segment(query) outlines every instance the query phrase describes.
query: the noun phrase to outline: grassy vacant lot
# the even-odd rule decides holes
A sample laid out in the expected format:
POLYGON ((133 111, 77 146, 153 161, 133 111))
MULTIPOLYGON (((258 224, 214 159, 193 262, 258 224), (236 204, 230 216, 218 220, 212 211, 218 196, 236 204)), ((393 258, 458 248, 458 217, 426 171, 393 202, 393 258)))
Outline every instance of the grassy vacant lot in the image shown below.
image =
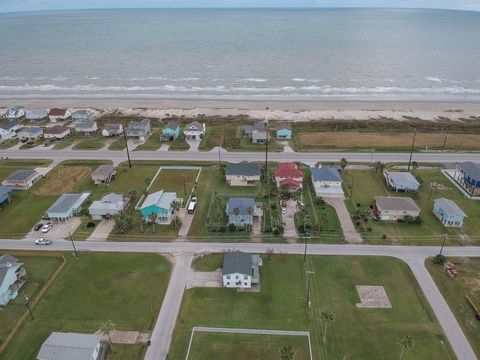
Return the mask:
POLYGON ((103 148, 105 145, 105 139, 104 137, 99 135, 100 136, 93 136, 81 137, 79 142, 72 148, 75 150, 97 150, 103 148))
MULTIPOLYGON (((40 290, 56 270, 63 260, 58 256, 27 256, 32 254, 23 253, 9 252, 7 253, 16 257, 24 264, 28 277, 28 281, 21 289, 17 298, 6 306, 1 306, 0 319, 0 344, 2 343, 25 311, 24 300, 24 295, 28 295, 32 302, 40 290)), ((5 254, 6 252, 0 250, 0 256, 5 254)))
POLYGON ((18 139, 10 139, 2 142, 0 142, 0 149, 7 149, 17 144, 18 143, 18 139))
POLYGON ((61 165, 55 168, 47 177, 43 183, 35 188, 34 193, 37 195, 59 195, 70 192, 74 189, 75 185, 90 175, 95 168, 86 166, 69 166, 65 167, 61 165))
POLYGON ((32 143, 25 143, 18 148, 22 150, 26 149, 30 149, 33 148, 37 146, 43 145, 45 144, 45 140, 42 138, 41 138, 36 141, 32 143))
POLYGON ((74 135, 70 135, 63 140, 56 142, 53 148, 53 149, 58 150, 64 149, 79 142, 80 140, 80 138, 78 136, 74 135))
POLYGON ((122 136, 118 136, 108 147, 108 150, 120 151, 125 150, 125 141, 123 137, 122 136))
MULTIPOLYGON (((35 357, 42 343, 52 331, 67 331, 92 333, 98 330, 102 322, 109 320, 113 321, 119 330, 128 330, 151 331, 162 302, 170 274, 170 264, 165 258, 154 254, 123 254, 92 253, 81 254, 79 258, 70 257, 64 270, 34 310, 35 320, 29 320, 24 323, 15 337, 4 352, 0 355, 0 359, 31 359, 35 357)), ((128 356, 142 352, 137 349, 125 349, 122 345, 113 359, 140 359, 128 356)))
MULTIPOLYGON (((480 228, 474 220, 479 213, 477 205, 463 198, 460 192, 456 190, 438 170, 418 170, 413 172, 421 184, 418 196, 413 199, 421 209, 422 224, 412 224, 381 221, 376 222, 371 220, 359 229, 365 239, 374 243, 389 241, 411 244, 426 244, 430 245, 439 244, 444 234, 448 234, 450 243, 459 244, 459 229, 445 228, 435 216, 432 211, 434 198, 446 197, 455 201, 469 216, 466 221, 465 226, 466 232, 474 236, 480 228), (431 182, 445 185, 446 190, 430 189, 431 182), (388 236, 388 240, 381 240, 384 234, 388 236)), ((386 188, 383 175, 373 170, 349 170, 342 173, 346 195, 351 198, 347 201, 347 205, 352 214, 359 209, 367 209, 373 202, 374 196, 409 196, 402 193, 396 193, 386 188), (351 196, 352 192, 352 180, 353 182, 353 199, 351 196)))
POLYGON ((149 192, 152 193, 159 190, 162 190, 170 192, 176 192, 178 198, 183 198, 184 206, 188 198, 197 178, 199 170, 193 169, 162 169, 159 174, 159 175, 150 189, 149 192))
MULTIPOLYGON (((232 289, 218 288, 197 288, 186 291, 174 333, 169 355, 170 360, 184 359, 193 326, 233 327, 263 329, 310 331, 315 359, 398 359, 400 348, 395 341, 401 336, 410 335, 414 338, 415 347, 405 354, 404 359, 451 359, 455 358, 430 308, 407 266, 399 260, 379 257, 338 257, 334 256, 308 257, 308 269, 315 271, 312 281, 312 308, 308 309, 305 304, 307 290, 304 265, 302 256, 292 256, 274 255, 270 260, 265 255, 261 275, 261 293, 238 292, 232 289), (358 309, 355 305, 359 300, 355 285, 383 285, 392 305, 392 309, 358 309), (329 311, 335 315, 335 323, 328 328, 327 343, 322 343, 323 327, 320 318, 321 311, 329 311)), ((248 345, 234 353, 227 347, 236 347, 237 340, 233 336, 225 339, 220 351, 225 351, 228 357, 218 353, 216 358, 243 359, 244 352, 253 351, 248 345)), ((198 344, 191 358, 202 358, 211 351, 210 344, 198 344)), ((278 348, 275 352, 279 359, 278 348)))
POLYGON ((426 265, 452 311, 467 337, 477 356, 480 356, 480 322, 476 319, 473 311, 467 302, 465 296, 469 296, 478 308, 480 304, 480 259, 476 258, 449 258, 449 261, 454 262, 458 271, 458 276, 454 279, 448 278, 443 267, 444 266, 435 265, 431 260, 427 260, 426 265))

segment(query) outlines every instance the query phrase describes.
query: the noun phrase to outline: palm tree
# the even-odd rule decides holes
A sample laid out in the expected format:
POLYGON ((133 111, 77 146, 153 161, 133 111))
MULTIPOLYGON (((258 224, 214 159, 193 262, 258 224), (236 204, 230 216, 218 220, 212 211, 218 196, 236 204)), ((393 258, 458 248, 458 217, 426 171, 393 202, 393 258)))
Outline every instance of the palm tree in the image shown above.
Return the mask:
POLYGON ((111 339, 110 335, 112 331, 114 331, 116 326, 111 320, 107 320, 101 324, 100 330, 104 336, 107 335, 108 337, 110 347, 111 345, 111 339))
POLYGON ((137 199, 138 193, 136 189, 132 188, 128 191, 128 195, 130 199, 131 205, 131 211, 133 212, 135 205, 135 203, 137 199))
POLYGON ((323 342, 326 342, 327 331, 327 327, 335 322, 335 320, 334 316, 331 312, 327 311, 323 311, 321 314, 321 320, 324 325, 324 331, 323 342))
POLYGON ((343 171, 344 168, 345 170, 345 168, 348 164, 348 162, 346 158, 342 158, 340 161, 340 165, 343 171))
POLYGON ((149 219, 152 223, 152 230, 154 234, 155 232, 155 227, 156 221, 158 217, 157 214, 152 212, 149 216, 149 219))
POLYGON ((399 359, 402 360, 405 350, 409 350, 413 348, 414 346, 414 341, 412 336, 406 335, 397 340, 397 342, 401 347, 401 351, 399 359))
POLYGON ((296 354, 295 353, 291 346, 287 345, 284 345, 280 350, 280 359, 283 360, 293 360, 296 354))

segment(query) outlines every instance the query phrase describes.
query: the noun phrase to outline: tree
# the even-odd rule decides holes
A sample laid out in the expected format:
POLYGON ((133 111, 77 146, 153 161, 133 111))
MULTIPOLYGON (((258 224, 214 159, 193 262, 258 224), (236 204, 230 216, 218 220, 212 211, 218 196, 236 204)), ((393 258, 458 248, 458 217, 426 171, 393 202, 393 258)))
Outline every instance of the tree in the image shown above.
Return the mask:
POLYGON ((324 331, 323 342, 326 342, 327 331, 327 327, 330 325, 332 325, 335 321, 334 315, 331 312, 327 311, 323 311, 320 316, 321 320, 324 325, 324 331))
POLYGON ((377 161, 375 165, 375 171, 378 172, 383 173, 384 167, 385 169, 385 164, 383 162, 379 161, 377 161))
POLYGON ((151 223, 152 221, 152 232, 155 233, 155 228, 156 220, 158 219, 158 215, 156 213, 152 212, 149 216, 148 218, 151 223))
POLYGON ((85 226, 83 227, 87 228, 87 225, 90 220, 90 217, 86 215, 82 215, 81 218, 81 223, 85 226))
POLYGON ((413 169, 417 169, 419 166, 417 161, 412 161, 412 164, 411 165, 413 169))
POLYGON ((280 359, 283 360, 292 360, 294 359, 296 354, 295 353, 291 346, 287 345, 284 345, 280 350, 280 359))
POLYGON ((345 168, 348 164, 348 162, 346 158, 342 158, 340 161, 340 165, 343 171, 344 168, 345 170, 345 168))
POLYGON ((410 335, 405 335, 397 340, 397 343, 401 346, 401 350, 399 359, 402 360, 403 358, 404 352, 410 350, 414 347, 414 342, 413 337, 409 336, 410 335))
POLYGON ((119 234, 125 234, 128 230, 132 229, 135 223, 135 220, 131 214, 127 214, 125 211, 122 211, 113 217, 115 225, 114 226, 114 233, 119 234))
POLYGON ((182 223, 182 221, 180 217, 178 216, 174 216, 172 219, 172 226, 173 228, 177 228, 181 227, 182 223))
POLYGON ((131 205, 131 211, 133 212, 135 207, 136 199, 137 201, 138 194, 137 190, 133 188, 132 188, 128 191, 128 195, 130 199, 131 205))
POLYGON ((233 214, 237 216, 240 214, 240 208, 237 207, 233 209, 233 214))
POLYGON ((110 346, 111 344, 111 338, 110 336, 111 332, 115 330, 116 326, 111 320, 107 320, 101 324, 100 330, 104 336, 106 335, 108 336, 109 344, 110 346))

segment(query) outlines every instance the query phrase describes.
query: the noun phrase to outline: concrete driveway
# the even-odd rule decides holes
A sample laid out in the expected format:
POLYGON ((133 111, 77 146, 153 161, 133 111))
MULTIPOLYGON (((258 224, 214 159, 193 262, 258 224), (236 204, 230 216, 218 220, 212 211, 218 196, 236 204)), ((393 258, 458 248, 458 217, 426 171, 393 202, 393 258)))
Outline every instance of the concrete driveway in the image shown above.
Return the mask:
POLYGON ((185 239, 185 242, 189 231, 189 229, 193 220, 194 214, 188 214, 186 210, 182 209, 179 212, 178 216, 181 218, 182 224, 179 230, 178 236, 182 239, 185 239))
POLYGON ((286 213, 282 214, 282 218, 284 223, 284 236, 287 240, 287 242, 292 243, 296 243, 298 236, 297 230, 295 225, 294 216, 297 210, 296 206, 296 202, 291 199, 287 201, 286 213))
POLYGON ((191 152, 197 152, 201 141, 199 140, 186 140, 190 147, 188 151, 191 152))
POLYGON ((213 272, 204 272, 190 271, 186 287, 188 289, 196 287, 219 288, 223 286, 222 275, 222 271, 223 270, 219 269, 213 272))
POLYGON ((357 232, 355 228, 349 213, 347 209, 343 199, 337 198, 325 198, 325 201, 330 205, 335 208, 337 215, 339 219, 344 236, 346 242, 351 243, 359 243, 363 242, 361 235, 357 232))
MULTIPOLYGON (((69 239, 69 233, 73 234, 76 229, 80 226, 81 222, 81 217, 74 217, 66 222, 54 222, 52 228, 49 232, 44 234, 40 231, 32 231, 25 237, 28 238, 43 237, 49 239, 69 239)), ((43 221, 44 224, 49 221, 43 221)))
POLYGON ((110 233, 113 229, 115 225, 115 224, 114 220, 110 219, 108 220, 104 219, 97 225, 95 229, 87 240, 90 241, 106 241, 110 233))

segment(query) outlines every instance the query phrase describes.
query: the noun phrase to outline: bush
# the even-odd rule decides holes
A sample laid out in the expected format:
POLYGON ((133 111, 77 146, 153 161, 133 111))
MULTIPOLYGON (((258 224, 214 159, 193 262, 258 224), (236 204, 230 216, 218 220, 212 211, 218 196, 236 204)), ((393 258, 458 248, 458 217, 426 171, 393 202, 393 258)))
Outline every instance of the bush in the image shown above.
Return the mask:
POLYGON ((433 263, 439 265, 443 265, 447 260, 447 259, 444 255, 438 254, 433 259, 433 263))
POLYGON ((92 221, 89 221, 86 225, 87 228, 92 228, 96 226, 96 223, 92 221))
POLYGON ((231 223, 228 225, 228 228, 230 232, 234 232, 236 229, 236 228, 235 224, 231 223))
POLYGON ((382 237, 383 240, 386 240, 387 239, 387 235, 385 234, 383 234, 382 237))

